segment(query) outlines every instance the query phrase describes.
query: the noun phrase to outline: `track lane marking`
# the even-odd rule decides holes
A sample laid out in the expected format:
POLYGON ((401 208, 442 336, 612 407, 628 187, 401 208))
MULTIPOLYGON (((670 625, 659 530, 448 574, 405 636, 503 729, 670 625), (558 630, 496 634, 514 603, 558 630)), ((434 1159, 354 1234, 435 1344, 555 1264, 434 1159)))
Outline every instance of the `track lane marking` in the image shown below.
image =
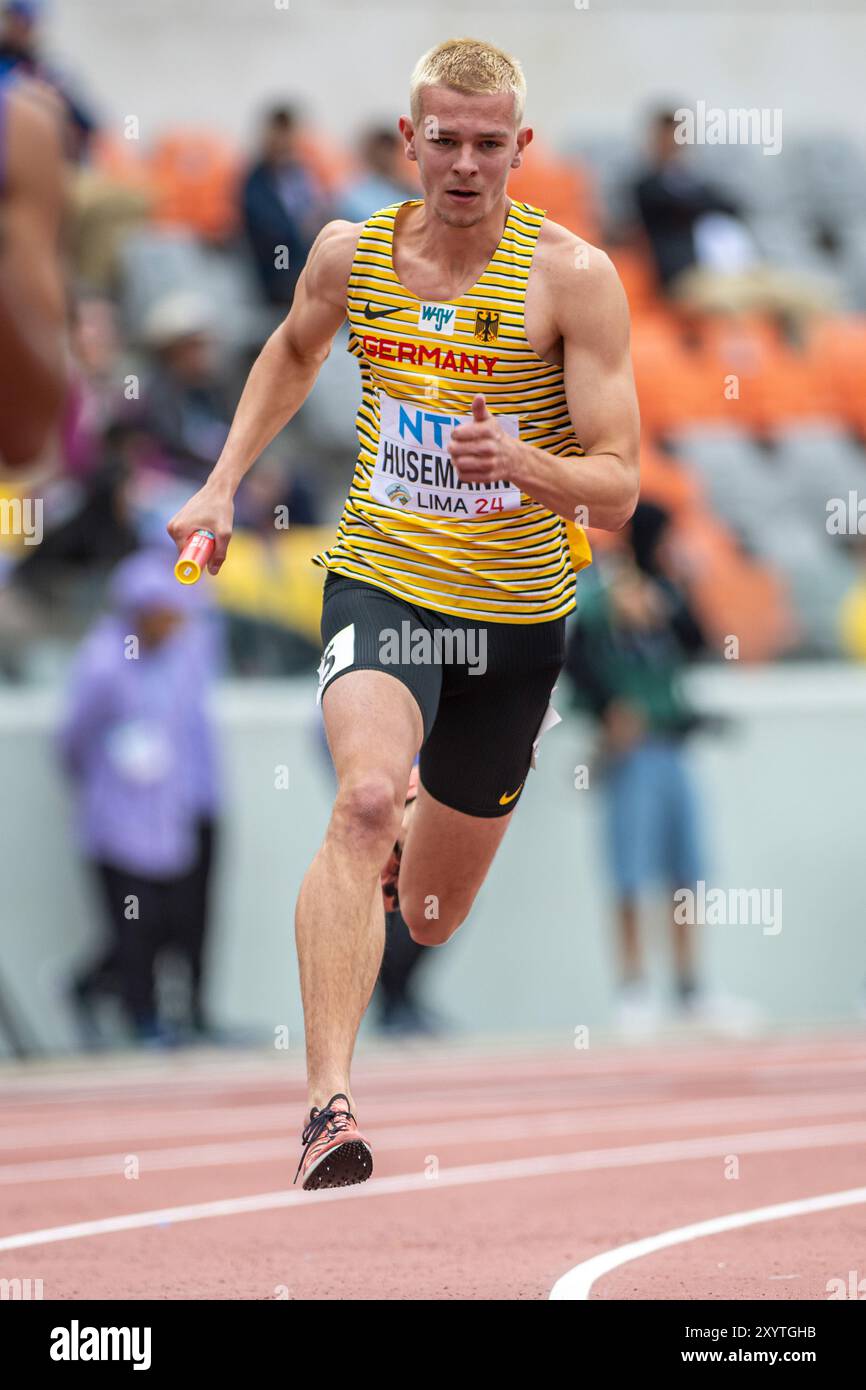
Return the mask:
POLYGON ((677 1228, 621 1246, 590 1258, 573 1267, 554 1284, 549 1297, 551 1301, 570 1301, 587 1300, 593 1285, 600 1277, 627 1263, 681 1243, 761 1223, 775 1221, 851 1205, 866 1203, 866 1186, 730 1214, 677 1228))
POLYGON ((739 1153, 776 1152, 786 1149, 804 1149, 866 1143, 866 1123, 704 1137, 685 1141, 670 1141, 610 1149, 541 1156, 440 1169, 434 1180, 421 1171, 372 1180, 360 1185, 311 1193, 294 1190, 265 1193, 127 1214, 0 1237, 0 1252, 156 1226, 293 1207, 302 1203, 310 1205, 331 1201, 369 1199, 381 1196, 527 1178, 715 1157, 736 1145, 739 1153))
MULTIPOLYGON (((164 1094, 165 1083, 173 1083, 178 1091, 187 1087, 214 1090, 244 1083, 252 1086, 285 1085, 288 1080, 304 1085, 304 1064, 301 1056, 274 1063, 225 1051, 200 1057, 168 1058, 163 1066, 107 1063, 104 1072, 94 1070, 100 1064, 91 1056, 84 1064, 38 1071, 35 1063, 16 1064, 6 1072, 0 1063, 0 1102, 20 1100, 20 1093, 55 1093, 51 1101, 72 1104, 84 1093, 114 1089, 122 1100, 133 1088, 152 1088, 155 1100, 164 1094)), ((833 1068, 866 1069, 866 1053, 860 1036, 853 1034, 809 1042, 730 1041, 723 1043, 700 1036, 684 1042, 680 1037, 657 1040, 640 1051, 612 1040, 598 1049, 601 1055, 578 1054, 581 1074, 602 1077, 626 1070, 637 1076, 657 1073, 661 1061, 677 1075, 699 1074, 703 1077, 734 1069, 833 1068)), ((563 1048, 527 1054, 527 1050, 475 1052, 462 1050, 431 1057, 425 1046, 424 1054, 401 1052, 391 1057, 361 1051, 355 1065, 369 1086, 399 1081, 408 1054, 420 1084, 439 1079, 453 1083, 486 1068, 488 1076, 530 1079, 537 1075, 569 1076, 575 1073, 573 1057, 564 1060, 563 1048)))
MULTIPOLYGON (((782 1122, 822 1115, 844 1116, 848 1124, 855 1121, 854 1111, 866 1108, 866 1097, 858 1097, 859 1104, 853 1107, 851 1100, 822 1096, 796 1101, 774 1097, 775 1105, 749 1097, 727 1103, 700 1101, 667 1107, 601 1110, 532 1115, 531 1110, 490 1118, 480 1130, 476 1119, 466 1124, 455 1118, 418 1125, 379 1125, 375 1140, 376 1151, 398 1151, 437 1144, 520 1142, 542 1137, 640 1129, 697 1128, 712 1123, 745 1123, 776 1119, 782 1122)), ((296 1141, 286 1133, 285 1112, 281 1112, 278 1137, 255 1136, 212 1143, 192 1143, 140 1149, 132 1154, 139 1160, 141 1174, 179 1170, 194 1166, 228 1166, 282 1159, 289 1161, 296 1141)), ((124 1151, 34 1159, 0 1165, 0 1186, 121 1175, 131 1155, 129 1147, 124 1151)))

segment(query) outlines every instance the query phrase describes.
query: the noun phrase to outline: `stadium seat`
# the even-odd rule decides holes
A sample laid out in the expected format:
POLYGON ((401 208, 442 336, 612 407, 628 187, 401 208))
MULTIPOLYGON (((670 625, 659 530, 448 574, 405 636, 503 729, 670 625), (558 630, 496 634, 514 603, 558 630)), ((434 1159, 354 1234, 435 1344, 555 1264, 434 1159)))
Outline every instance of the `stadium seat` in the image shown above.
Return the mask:
POLYGON ((630 245, 609 247, 608 253, 621 279, 633 316, 643 316, 659 305, 667 314, 671 312, 659 297, 656 275, 647 247, 642 241, 630 245))
POLYGON ((866 438, 866 392, 863 387, 866 380, 866 315, 841 315, 822 318, 814 324, 805 351, 805 358, 815 376, 821 380, 825 390, 833 395, 836 414, 857 432, 866 438))
POLYGON ((757 549, 756 540, 770 519, 774 517, 779 501, 773 476, 765 461, 765 455, 748 434, 732 429, 714 429, 695 426, 674 436, 675 447, 687 466, 691 465, 702 484, 712 510, 753 550, 757 549))
POLYGON ((632 338, 632 357, 644 431, 649 435, 665 434, 692 420, 724 422, 732 417, 732 403, 725 398, 725 384, 722 374, 711 361, 684 347, 675 317, 655 314, 638 319, 632 338))
POLYGON ((800 505, 803 518, 812 520, 824 531, 827 517, 827 501, 833 497, 847 498, 849 491, 866 493, 866 453, 839 424, 821 425, 807 422, 798 427, 789 425, 776 432, 774 439, 780 466, 780 485, 787 486, 800 505))
POLYGON ((153 176, 148 163, 142 156, 139 141, 120 139, 101 131, 94 138, 91 150, 91 164, 114 182, 151 194, 155 192, 153 176))
POLYGON ((552 220, 560 224, 594 244, 600 240, 600 224, 592 181, 581 165, 561 160, 534 140, 528 149, 520 168, 511 172, 508 182, 508 193, 517 199, 545 209, 552 220))
POLYGON ((746 662, 769 660, 791 648, 797 636, 797 626, 784 581, 767 566, 743 553, 725 527, 709 513, 690 509, 676 522, 676 540, 685 553, 691 595, 711 645, 721 652, 730 637, 737 638, 737 659, 746 662))
POLYGON ((640 157, 631 136, 605 133, 587 134, 583 130, 568 138, 561 145, 564 156, 570 160, 579 160, 592 179, 597 208, 606 233, 614 232, 620 234, 632 228, 637 216, 632 191, 633 184, 638 174, 640 157))
POLYGON ((764 528, 762 555, 786 581, 801 627, 800 645, 806 652, 819 656, 838 656, 840 648, 838 614, 843 601, 856 579, 856 566, 844 541, 821 534, 809 521, 787 516, 764 528))
POLYGON ((224 241, 234 233, 238 225, 240 164, 235 150, 229 143, 211 132, 189 132, 179 131, 164 136, 155 145, 148 165, 157 190, 155 220, 160 223, 186 227, 208 241, 224 241))
POLYGON ((663 507, 675 516, 692 508, 704 505, 701 484, 693 471, 678 458, 662 452, 652 446, 651 442, 643 441, 640 454, 641 498, 663 507))

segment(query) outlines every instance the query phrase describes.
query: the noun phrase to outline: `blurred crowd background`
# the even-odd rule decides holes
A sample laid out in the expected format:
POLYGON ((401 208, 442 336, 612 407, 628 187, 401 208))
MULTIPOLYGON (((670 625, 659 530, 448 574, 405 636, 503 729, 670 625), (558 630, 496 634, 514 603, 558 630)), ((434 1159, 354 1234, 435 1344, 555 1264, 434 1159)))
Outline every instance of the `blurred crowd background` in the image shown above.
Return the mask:
MULTIPOLYGON (((229 564, 195 599, 174 593, 165 523, 216 462, 251 361, 287 309, 314 237, 331 217, 361 220, 382 206, 421 192, 393 120, 359 120, 337 140, 293 90, 291 49, 283 87, 260 92, 254 140, 245 144, 208 125, 175 122, 168 102, 160 129, 143 134, 134 116, 102 106, 89 74, 56 49, 39 0, 11 0, 0 7, 0 84, 38 79, 60 96, 71 193, 64 243, 71 370, 56 463, 38 487, 43 504, 41 544, 6 525, 0 535, 0 683, 8 689, 63 691, 53 747, 74 788, 78 851, 93 871, 113 932, 69 981, 82 1038, 94 1040, 93 997, 117 986, 130 950, 142 990, 123 1002, 139 1038, 165 1037, 153 993, 153 960, 172 942, 189 967, 188 1029, 214 1036, 200 988, 215 828, 232 802, 219 778, 207 692, 217 682, 310 676, 318 662, 321 573, 308 560, 331 537, 353 463, 356 372, 339 338, 311 398, 240 486, 229 564), (120 691, 128 673, 109 634, 133 630, 153 654, 151 686, 120 691), (159 928, 145 946, 122 925, 131 876, 159 928), (188 697, 192 665, 202 701, 188 697), (108 708, 117 727, 107 748, 108 708), (164 737, 152 735, 157 707, 164 737), (185 793, 193 765, 196 796, 185 793)), ((654 868, 691 880, 701 874, 683 747, 695 720, 673 692, 685 662, 761 664, 866 661, 866 517, 857 525, 866 476, 866 160, 861 130, 794 124, 777 155, 754 144, 679 145, 673 111, 696 103, 684 70, 681 83, 634 111, 639 135, 583 133, 578 90, 568 139, 538 133, 508 191, 609 252, 629 294, 642 422, 643 507, 634 527, 615 535, 590 533, 597 563, 579 581, 583 616, 572 624, 566 697, 593 717, 619 787, 611 807, 610 872, 617 904, 622 1020, 641 1017, 635 899, 654 868), (677 829, 645 866, 622 848, 643 839, 663 796, 677 829), (834 498, 848 523, 831 525, 834 498)), ((392 1015, 409 1029, 437 1025, 407 993, 392 1015)), ((681 1000, 694 992, 694 964, 680 939, 674 961, 681 1000)), ((31 495, 32 484, 0 482, 2 503, 31 495)), ((310 709, 311 757, 328 764, 310 709)), ((492 22, 474 27, 508 47, 492 22)), ((414 966, 399 968, 398 997, 414 966)))

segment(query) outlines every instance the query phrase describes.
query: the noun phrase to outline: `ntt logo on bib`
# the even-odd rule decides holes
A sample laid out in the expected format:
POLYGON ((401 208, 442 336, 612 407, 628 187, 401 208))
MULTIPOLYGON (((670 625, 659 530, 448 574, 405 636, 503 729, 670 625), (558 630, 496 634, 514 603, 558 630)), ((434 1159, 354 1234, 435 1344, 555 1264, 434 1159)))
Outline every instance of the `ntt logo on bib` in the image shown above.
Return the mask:
POLYGON ((421 303, 419 311, 418 326, 440 335, 453 336, 456 320, 456 309, 452 306, 434 303, 421 303))

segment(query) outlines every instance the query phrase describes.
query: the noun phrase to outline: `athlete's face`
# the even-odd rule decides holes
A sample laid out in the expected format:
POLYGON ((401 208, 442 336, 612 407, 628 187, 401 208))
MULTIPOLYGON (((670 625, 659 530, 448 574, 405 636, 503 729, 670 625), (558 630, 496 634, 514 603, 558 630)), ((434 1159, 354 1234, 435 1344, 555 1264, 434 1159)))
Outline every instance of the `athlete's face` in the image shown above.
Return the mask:
POLYGON ((510 169, 519 167, 525 146, 533 136, 529 127, 517 128, 514 112, 514 96, 510 93, 466 94, 436 85, 421 89, 421 117, 417 128, 408 116, 401 117, 400 128, 406 142, 406 156, 417 161, 427 207, 444 222, 455 227, 474 226, 501 202, 510 169))

